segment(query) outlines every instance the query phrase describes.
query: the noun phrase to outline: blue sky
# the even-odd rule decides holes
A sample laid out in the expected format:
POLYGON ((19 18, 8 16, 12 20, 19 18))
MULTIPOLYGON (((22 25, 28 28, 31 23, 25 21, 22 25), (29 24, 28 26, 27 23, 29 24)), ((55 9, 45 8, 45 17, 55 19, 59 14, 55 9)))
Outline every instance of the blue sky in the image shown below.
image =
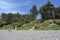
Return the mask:
MULTIPOLYGON (((0 0, 0 13, 4 12, 7 13, 11 12, 15 13, 18 12, 22 14, 26 14, 29 13, 30 8, 34 5, 38 6, 37 7, 37 8, 41 8, 40 7, 48 2, 48 0, 0 0)), ((50 0, 52 4, 54 4, 55 7, 58 7, 60 4, 60 0, 50 0)))

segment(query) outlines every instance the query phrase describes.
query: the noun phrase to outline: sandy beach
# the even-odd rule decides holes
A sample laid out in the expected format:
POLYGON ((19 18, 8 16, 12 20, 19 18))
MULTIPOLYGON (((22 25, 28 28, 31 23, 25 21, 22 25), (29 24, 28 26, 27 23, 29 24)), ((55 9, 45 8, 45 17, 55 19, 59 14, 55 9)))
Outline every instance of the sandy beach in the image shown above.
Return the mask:
POLYGON ((60 31, 56 30, 45 31, 41 31, 33 30, 35 31, 22 30, 0 30, 0 40, 60 40, 60 31))

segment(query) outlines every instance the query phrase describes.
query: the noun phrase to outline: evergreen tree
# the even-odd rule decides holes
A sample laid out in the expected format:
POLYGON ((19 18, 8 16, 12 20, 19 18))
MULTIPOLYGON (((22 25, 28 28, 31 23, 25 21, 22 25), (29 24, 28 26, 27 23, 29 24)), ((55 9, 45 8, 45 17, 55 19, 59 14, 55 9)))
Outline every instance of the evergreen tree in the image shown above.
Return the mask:
POLYGON ((40 8, 39 12, 42 16, 43 21, 44 20, 51 19, 53 18, 53 14, 51 13, 53 13, 55 8, 53 4, 49 1, 47 3, 40 8))
POLYGON ((30 8, 30 13, 35 17, 38 15, 38 11, 36 5, 33 5, 31 9, 30 8))
POLYGON ((60 6, 54 9, 56 10, 54 11, 55 13, 55 17, 56 19, 60 19, 60 6))
POLYGON ((4 13, 1 14, 1 19, 2 21, 6 21, 6 14, 4 13))

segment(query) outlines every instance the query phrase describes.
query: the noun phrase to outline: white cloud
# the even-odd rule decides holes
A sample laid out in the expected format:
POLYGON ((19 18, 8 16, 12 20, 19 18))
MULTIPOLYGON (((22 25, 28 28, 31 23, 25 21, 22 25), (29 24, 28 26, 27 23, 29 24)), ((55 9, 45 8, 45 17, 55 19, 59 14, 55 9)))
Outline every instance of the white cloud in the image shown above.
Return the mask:
MULTIPOLYGON (((19 6, 18 3, 15 2, 9 2, 12 1, 12 0, 9 1, 9 0, 0 0, 0 12, 16 12, 17 10, 16 9, 19 6)), ((15 1, 13 0, 13 1, 15 1)))
POLYGON ((6 1, 4 0, 0 0, 0 8, 6 9, 7 8, 12 8, 17 7, 17 3, 13 2, 7 2, 7 0, 6 1))
POLYGON ((22 3, 18 2, 14 2, 14 0, 0 0, 0 8, 6 9, 7 8, 13 8, 20 7, 25 5, 29 5, 32 1, 20 2, 22 3))
POLYGON ((23 5, 28 5, 33 1, 27 1, 23 3, 25 4, 23 5))
POLYGON ((18 0, 0 0, 0 12, 17 12, 19 11, 15 9, 18 8, 22 8, 20 7, 28 5, 33 1, 28 0, 30 1, 27 1, 23 2, 25 1, 21 2, 18 0), (16 1, 17 1, 17 2, 16 3, 16 1))

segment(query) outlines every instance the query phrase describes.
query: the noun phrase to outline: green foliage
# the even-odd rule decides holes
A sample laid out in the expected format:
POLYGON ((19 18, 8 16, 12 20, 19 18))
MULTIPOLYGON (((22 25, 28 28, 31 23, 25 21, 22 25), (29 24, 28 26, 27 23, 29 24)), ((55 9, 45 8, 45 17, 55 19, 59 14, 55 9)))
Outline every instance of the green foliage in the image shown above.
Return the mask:
POLYGON ((40 24, 40 20, 35 20, 29 23, 25 24, 17 29, 21 30, 19 29, 27 30, 32 29, 30 28, 35 27, 39 25, 40 24))
POLYGON ((35 17, 36 17, 38 13, 38 9, 37 9, 36 5, 33 5, 31 9, 30 8, 30 13, 35 17))
MULTIPOLYGON (((41 23, 39 20, 35 20, 31 22, 23 25, 24 26, 19 27, 18 30, 28 30, 32 28, 33 27, 35 27, 35 30, 60 30, 60 25, 57 25, 56 23, 55 24, 53 20, 47 20, 41 23)), ((59 21, 57 20, 54 21, 57 22, 59 21)))
POLYGON ((60 30, 60 26, 58 25, 53 25, 50 27, 44 27, 42 26, 35 29, 36 30, 60 30))
POLYGON ((14 26, 21 27, 23 24, 20 22, 13 22, 12 25, 14 26))
POLYGON ((53 4, 52 5, 50 1, 47 2, 49 3, 47 3, 40 8, 39 12, 42 16, 43 21, 44 20, 51 19, 53 18, 53 14, 52 14, 55 8, 53 4))
POLYGON ((60 20, 59 19, 51 20, 53 19, 49 20, 46 20, 40 24, 40 26, 47 27, 51 26, 57 24, 55 25, 60 25, 60 20))
POLYGON ((55 22, 55 24, 53 20, 47 20, 41 23, 41 21, 39 20, 33 20, 35 21, 31 21, 30 23, 27 23, 23 25, 18 22, 15 22, 11 24, 7 25, 6 25, 1 28, 0 29, 5 30, 11 30, 9 29, 14 30, 15 29, 14 26, 17 26, 17 30, 29 30, 33 27, 35 27, 35 30, 60 30, 60 25, 56 24, 56 23, 60 23, 60 21, 59 20, 55 20, 55 22), (20 26, 21 25, 23 26, 20 26))
POLYGON ((0 20, 0 27, 3 27, 5 24, 6 23, 0 20))
POLYGON ((12 13, 7 13, 9 14, 3 13, 1 14, 0 25, 0 29, 14 29, 15 26, 17 26, 18 30, 24 29, 22 30, 28 30, 32 28, 33 27, 35 27, 35 29, 42 30, 60 30, 60 26, 59 28, 60 25, 60 7, 56 7, 56 9, 53 4, 49 1, 45 4, 46 5, 40 6, 42 7, 38 10, 36 6, 37 5, 33 5, 31 9, 30 10, 30 14, 26 14, 22 15, 19 13, 18 12, 14 14, 12 13), (42 17, 42 19, 40 20, 36 20, 36 16, 40 13, 42 17), (54 12, 54 16, 53 18, 53 14, 54 12), (52 19, 54 18, 54 20, 51 20, 52 19), (58 18, 59 20, 57 20, 58 18), (50 20, 49 20, 49 19, 50 19, 50 20))
POLYGON ((11 25, 6 25, 2 27, 2 30, 13 30, 14 28, 14 26, 10 24, 11 25))
POLYGON ((56 7, 54 13, 55 11, 55 17, 56 19, 60 19, 60 5, 57 9, 56 7))

